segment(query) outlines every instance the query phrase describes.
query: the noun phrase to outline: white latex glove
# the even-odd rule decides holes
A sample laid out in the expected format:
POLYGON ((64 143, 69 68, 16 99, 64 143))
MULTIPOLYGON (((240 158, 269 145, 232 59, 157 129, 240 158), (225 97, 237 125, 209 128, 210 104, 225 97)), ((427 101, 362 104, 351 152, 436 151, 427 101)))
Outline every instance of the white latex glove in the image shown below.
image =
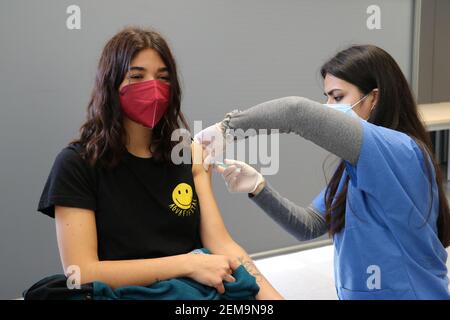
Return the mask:
POLYGON ((260 183, 265 181, 263 176, 255 169, 249 165, 244 162, 239 161, 235 160, 225 159, 224 163, 226 166, 219 165, 217 164, 213 167, 215 171, 219 172, 225 180, 228 190, 233 193, 252 193, 256 190, 260 183))
POLYGON ((203 163, 204 169, 208 171, 209 165, 213 164, 217 161, 221 161, 222 156, 223 156, 226 144, 226 140, 224 137, 224 132, 222 128, 219 123, 217 123, 204 129, 197 133, 194 137, 194 141, 202 145, 204 150, 203 163))

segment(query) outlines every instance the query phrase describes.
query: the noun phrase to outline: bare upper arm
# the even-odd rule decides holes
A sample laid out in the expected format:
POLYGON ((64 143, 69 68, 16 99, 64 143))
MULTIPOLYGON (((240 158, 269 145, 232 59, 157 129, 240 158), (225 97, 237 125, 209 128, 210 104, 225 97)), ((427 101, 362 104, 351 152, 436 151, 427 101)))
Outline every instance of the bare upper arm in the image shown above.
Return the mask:
POLYGON ((95 214, 92 210, 86 209, 66 207, 59 206, 55 206, 55 219, 57 239, 60 256, 65 272, 68 266, 75 265, 81 267, 93 262, 98 262, 97 243, 97 234, 96 229, 95 214))
POLYGON ((200 231, 203 244, 212 251, 215 246, 229 243, 232 239, 228 231, 225 226, 215 199, 212 188, 211 179, 212 170, 205 171, 201 163, 202 155, 202 149, 200 145, 194 142, 192 144, 193 165, 192 169, 197 196, 199 197, 201 214, 200 227, 200 231))

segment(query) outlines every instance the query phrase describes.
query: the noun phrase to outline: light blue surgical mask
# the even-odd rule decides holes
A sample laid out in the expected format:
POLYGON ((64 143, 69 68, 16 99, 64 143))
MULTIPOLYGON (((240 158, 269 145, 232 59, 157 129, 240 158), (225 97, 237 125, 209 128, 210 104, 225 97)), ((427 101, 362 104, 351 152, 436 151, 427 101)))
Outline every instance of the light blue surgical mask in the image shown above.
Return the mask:
POLYGON ((355 103, 353 105, 349 104, 340 103, 332 104, 323 104, 326 106, 342 112, 351 116, 355 117, 359 117, 357 113, 353 110, 353 108, 366 98, 369 94, 367 94, 355 103))

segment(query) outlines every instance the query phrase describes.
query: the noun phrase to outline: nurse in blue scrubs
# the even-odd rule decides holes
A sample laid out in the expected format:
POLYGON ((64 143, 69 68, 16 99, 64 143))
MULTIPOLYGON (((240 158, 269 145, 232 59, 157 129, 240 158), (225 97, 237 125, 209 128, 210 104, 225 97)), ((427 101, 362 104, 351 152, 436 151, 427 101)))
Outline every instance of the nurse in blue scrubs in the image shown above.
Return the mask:
MULTIPOLYGON (((416 104, 404 75, 393 58, 381 48, 369 45, 351 47, 338 53, 321 67, 327 104, 323 104, 301 97, 286 97, 265 102, 242 111, 236 110, 227 114, 223 120, 199 132, 194 138, 204 145, 205 154, 204 165, 210 165, 224 177, 229 191, 247 193, 255 203, 288 232, 301 241, 313 239, 327 233, 332 237, 335 250, 334 269, 337 294, 340 299, 450 299, 446 262, 447 254, 445 248, 450 245, 450 212, 444 189, 441 171, 433 156, 430 138, 419 118, 416 104), (279 194, 262 175, 246 163, 225 159, 225 165, 217 165, 217 157, 223 152, 224 140, 230 137, 238 139, 243 137, 233 135, 233 129, 251 129, 278 129, 280 133, 294 133, 333 153, 342 159, 328 185, 306 206, 300 206, 279 194)), ((292 178, 302 180, 301 176, 292 178)))

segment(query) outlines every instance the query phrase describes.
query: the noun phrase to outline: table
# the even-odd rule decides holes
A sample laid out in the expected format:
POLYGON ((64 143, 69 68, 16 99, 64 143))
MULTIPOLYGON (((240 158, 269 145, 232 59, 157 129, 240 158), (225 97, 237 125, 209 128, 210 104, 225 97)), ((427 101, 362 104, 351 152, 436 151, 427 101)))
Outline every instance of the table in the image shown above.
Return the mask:
MULTIPOLYGON (((450 102, 442 102, 440 103, 422 104, 418 105, 419 114, 428 131, 432 131, 449 130, 448 154, 450 158, 450 102)), ((447 164, 447 180, 450 180, 450 165, 447 164)))

